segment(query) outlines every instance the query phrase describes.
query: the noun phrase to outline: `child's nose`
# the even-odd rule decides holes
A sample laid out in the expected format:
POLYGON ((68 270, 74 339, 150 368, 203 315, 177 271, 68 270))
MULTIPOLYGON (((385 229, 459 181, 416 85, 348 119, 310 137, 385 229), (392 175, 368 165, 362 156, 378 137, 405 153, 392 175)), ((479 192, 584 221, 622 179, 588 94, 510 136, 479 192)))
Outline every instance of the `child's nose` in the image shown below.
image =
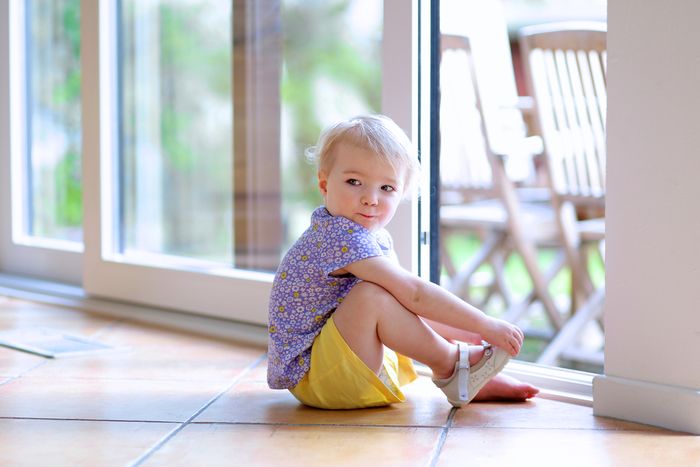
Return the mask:
POLYGON ((365 192, 362 197, 361 201, 364 205, 373 206, 377 205, 378 201, 378 197, 372 192, 365 192))

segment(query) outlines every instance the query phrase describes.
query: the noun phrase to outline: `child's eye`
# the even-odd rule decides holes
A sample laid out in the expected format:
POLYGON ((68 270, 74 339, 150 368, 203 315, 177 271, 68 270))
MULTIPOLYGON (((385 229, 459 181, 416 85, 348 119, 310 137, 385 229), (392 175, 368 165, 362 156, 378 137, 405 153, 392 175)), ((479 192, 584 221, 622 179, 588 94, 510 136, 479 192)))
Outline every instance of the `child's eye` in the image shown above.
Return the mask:
POLYGON ((381 188, 383 191, 392 192, 396 191, 396 190, 393 186, 389 185, 383 185, 381 188))
POLYGON ((354 186, 358 186, 360 185, 360 181, 356 179, 349 179, 345 182, 347 183, 354 186))

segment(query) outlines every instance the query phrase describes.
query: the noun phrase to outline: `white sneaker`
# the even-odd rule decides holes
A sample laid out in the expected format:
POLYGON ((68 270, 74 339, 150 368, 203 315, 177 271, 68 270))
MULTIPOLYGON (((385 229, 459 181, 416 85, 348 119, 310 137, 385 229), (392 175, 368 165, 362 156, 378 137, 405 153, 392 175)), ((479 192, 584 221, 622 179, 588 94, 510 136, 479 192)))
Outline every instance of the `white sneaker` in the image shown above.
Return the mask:
POLYGON ((460 407, 469 403, 478 393, 488 381, 501 371, 510 358, 507 352, 490 344, 484 344, 484 353, 481 359, 475 365, 470 368, 469 357, 469 345, 464 343, 458 343, 459 349, 459 357, 452 375, 446 379, 432 379, 436 386, 444 392, 451 404, 455 407, 460 407))

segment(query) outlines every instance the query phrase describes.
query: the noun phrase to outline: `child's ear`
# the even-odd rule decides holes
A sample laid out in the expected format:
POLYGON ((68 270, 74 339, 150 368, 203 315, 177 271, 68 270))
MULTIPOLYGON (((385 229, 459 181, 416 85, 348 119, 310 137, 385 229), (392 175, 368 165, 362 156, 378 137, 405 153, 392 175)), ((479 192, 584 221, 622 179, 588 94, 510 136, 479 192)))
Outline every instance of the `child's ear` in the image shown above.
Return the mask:
POLYGON ((317 175, 318 177, 318 185, 321 193, 324 197, 327 193, 327 176, 325 172, 320 170, 319 170, 317 175))

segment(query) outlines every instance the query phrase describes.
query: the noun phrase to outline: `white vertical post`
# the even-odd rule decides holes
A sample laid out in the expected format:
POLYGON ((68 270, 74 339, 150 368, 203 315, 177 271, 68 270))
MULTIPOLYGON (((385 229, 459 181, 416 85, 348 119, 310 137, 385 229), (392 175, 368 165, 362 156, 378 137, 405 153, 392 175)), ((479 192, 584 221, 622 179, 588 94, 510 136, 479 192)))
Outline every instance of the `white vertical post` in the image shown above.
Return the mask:
MULTIPOLYGON (((394 120, 409 136, 415 142, 417 138, 416 128, 415 101, 417 96, 415 63, 417 55, 414 28, 417 0, 384 0, 382 54, 382 91, 381 112, 394 120)), ((396 252, 402 265, 409 270, 417 271, 417 238, 416 201, 402 203, 388 228, 392 235, 396 252)))
POLYGON ((700 134, 697 115, 700 108, 700 63, 697 59, 699 3, 695 0, 680 0, 662 3, 615 0, 609 3, 608 30, 608 169, 606 252, 605 375, 594 379, 594 413, 700 434, 700 298, 697 293, 700 276, 700 218, 698 214, 700 159, 700 134))

